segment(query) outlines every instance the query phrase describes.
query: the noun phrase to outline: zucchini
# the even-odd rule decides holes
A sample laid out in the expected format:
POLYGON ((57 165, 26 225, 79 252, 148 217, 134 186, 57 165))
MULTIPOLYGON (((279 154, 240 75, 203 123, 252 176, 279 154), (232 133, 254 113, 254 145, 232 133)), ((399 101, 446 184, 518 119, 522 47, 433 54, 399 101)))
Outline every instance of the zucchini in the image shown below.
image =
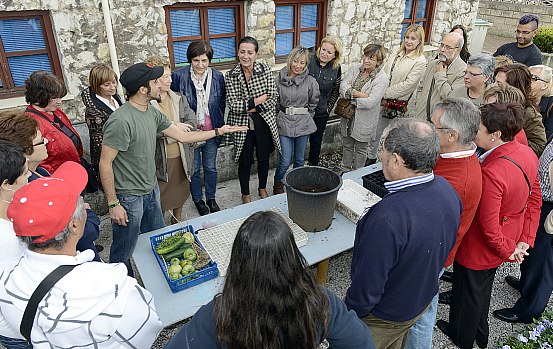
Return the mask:
POLYGON ((164 255, 168 253, 178 249, 185 244, 185 239, 183 235, 181 234, 176 234, 176 235, 165 237, 156 247, 156 252, 161 255, 164 255))
POLYGON ((189 244, 184 244, 184 245, 175 250, 163 255, 163 259, 164 258, 166 262, 171 262, 169 261, 173 258, 177 258, 182 259, 184 251, 192 245, 189 244))

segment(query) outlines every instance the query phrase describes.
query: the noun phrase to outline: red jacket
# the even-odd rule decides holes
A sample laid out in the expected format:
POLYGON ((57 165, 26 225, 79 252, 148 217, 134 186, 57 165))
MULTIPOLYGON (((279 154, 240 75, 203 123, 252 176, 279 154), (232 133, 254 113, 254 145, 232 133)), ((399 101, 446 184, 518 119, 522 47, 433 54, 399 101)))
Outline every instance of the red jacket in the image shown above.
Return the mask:
POLYGON ((538 160, 532 149, 517 142, 513 141, 500 146, 490 153, 481 164, 482 174, 482 193, 481 200, 474 219, 456 254, 455 260, 466 268, 477 270, 492 269, 509 260, 518 242, 524 242, 533 245, 540 217, 541 200, 541 191, 538 178, 538 160), (529 181, 532 191, 530 195, 528 185, 521 171, 515 164, 501 156, 509 157, 521 166, 529 181))
POLYGON ((40 130, 44 138, 48 140, 47 147, 48 158, 39 164, 46 169, 49 173, 53 173, 61 164, 67 161, 81 162, 80 158, 83 153, 82 143, 78 134, 71 124, 68 118, 61 109, 57 109, 54 113, 60 121, 79 137, 79 145, 77 149, 72 140, 61 131, 57 127, 53 125, 54 119, 52 114, 41 112, 29 105, 25 114, 33 118, 38 122, 40 130), (36 114, 35 112, 41 113, 42 117, 36 114), (29 109, 35 111, 30 113, 29 109))
POLYGON ((458 194, 463 205, 463 209, 460 220, 460 224, 455 244, 453 248, 449 253, 444 266, 447 267, 452 264, 456 253, 473 220, 480 201, 482 190, 482 180, 480 163, 475 154, 471 156, 462 158, 442 158, 440 155, 434 169, 434 173, 443 177, 451 184, 458 194))

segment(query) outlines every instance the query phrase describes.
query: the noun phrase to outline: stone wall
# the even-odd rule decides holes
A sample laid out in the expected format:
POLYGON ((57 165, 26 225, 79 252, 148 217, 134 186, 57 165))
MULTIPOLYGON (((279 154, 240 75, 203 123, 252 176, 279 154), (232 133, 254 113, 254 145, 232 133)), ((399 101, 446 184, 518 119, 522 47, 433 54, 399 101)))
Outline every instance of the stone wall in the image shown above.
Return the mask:
POLYGON ((515 38, 515 31, 520 17, 527 13, 537 14, 540 19, 540 25, 553 27, 553 7, 544 5, 528 4, 524 1, 519 0, 505 1, 497 1, 481 0, 478 12, 478 17, 486 20, 494 24, 488 30, 489 34, 507 37, 515 38))
POLYGON ((454 25, 460 24, 467 28, 469 43, 474 24, 473 23, 477 16, 479 5, 482 1, 476 0, 453 0, 449 1, 438 1, 436 7, 436 13, 434 19, 433 28, 431 38, 431 44, 436 45, 440 43, 443 36, 449 32, 454 25))

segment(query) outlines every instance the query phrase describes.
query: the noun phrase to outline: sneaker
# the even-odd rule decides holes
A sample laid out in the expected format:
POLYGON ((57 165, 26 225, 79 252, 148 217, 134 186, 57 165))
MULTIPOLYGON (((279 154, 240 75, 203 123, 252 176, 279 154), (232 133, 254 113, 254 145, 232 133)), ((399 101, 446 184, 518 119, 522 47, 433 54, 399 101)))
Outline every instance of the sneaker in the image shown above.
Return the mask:
POLYGON ((207 206, 208 206, 211 213, 217 212, 220 211, 220 208, 215 200, 216 199, 211 199, 207 200, 207 206))
POLYGON ((199 214, 203 216, 204 215, 206 215, 210 213, 210 208, 208 208, 203 200, 198 200, 200 201, 194 201, 194 205, 195 205, 197 209, 199 214))

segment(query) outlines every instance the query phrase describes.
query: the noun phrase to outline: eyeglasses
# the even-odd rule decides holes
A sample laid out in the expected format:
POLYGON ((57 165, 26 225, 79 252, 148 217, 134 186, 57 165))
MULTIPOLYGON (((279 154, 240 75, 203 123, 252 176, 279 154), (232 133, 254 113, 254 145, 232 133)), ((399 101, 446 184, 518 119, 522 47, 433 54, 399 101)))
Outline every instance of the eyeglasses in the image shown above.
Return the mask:
POLYGON ((451 128, 443 127, 435 127, 436 130, 440 130, 444 131, 443 130, 449 131, 453 130, 451 128))
POLYGON ((531 77, 532 80, 535 81, 541 81, 547 84, 550 82, 548 81, 547 81, 541 78, 537 75, 536 74, 532 74, 531 77))
POLYGON ((465 75, 467 75, 467 74, 473 77, 484 75, 481 73, 474 73, 469 71, 465 71, 465 75))
POLYGON ((167 80, 171 79, 171 75, 170 74, 166 74, 162 76, 161 79, 167 80))
POLYGON ((32 147, 36 147, 37 146, 46 144, 46 141, 44 137, 42 137, 41 141, 40 141, 37 143, 32 145, 32 147))
POLYGON ((451 50, 459 48, 460 47, 454 46, 456 47, 452 47, 448 45, 441 43, 439 45, 440 48, 445 48, 447 50, 451 50))
POLYGON ((516 30, 515 33, 518 34, 524 35, 528 35, 534 31, 535 30, 529 31, 524 31, 516 30))

